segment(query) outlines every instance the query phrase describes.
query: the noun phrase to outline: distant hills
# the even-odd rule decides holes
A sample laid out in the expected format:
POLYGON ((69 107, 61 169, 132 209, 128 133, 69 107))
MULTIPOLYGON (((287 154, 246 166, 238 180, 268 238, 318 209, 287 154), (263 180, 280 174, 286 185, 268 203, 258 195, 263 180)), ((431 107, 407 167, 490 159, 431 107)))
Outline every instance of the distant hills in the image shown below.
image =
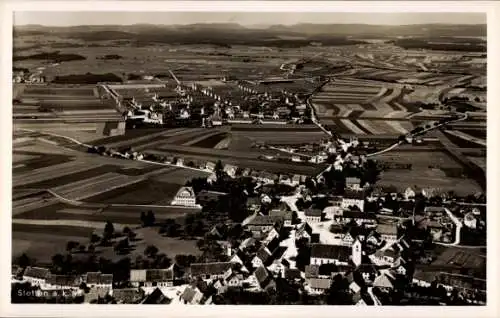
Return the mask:
POLYGON ((35 31, 57 33, 81 32, 107 31, 137 33, 165 31, 189 32, 194 31, 243 32, 262 33, 281 35, 325 35, 348 36, 460 36, 486 36, 486 24, 472 25, 462 24, 458 25, 450 24, 435 24, 401 25, 396 26, 382 25, 356 24, 315 24, 307 23, 292 25, 272 25, 267 27, 262 25, 250 26, 245 27, 236 23, 197 23, 199 24, 177 25, 161 25, 145 24, 123 25, 99 25, 59 27, 35 25, 14 26, 14 32, 21 35, 25 32, 35 31))
POLYGON ((250 26, 244 26, 234 23, 199 23, 186 25, 160 25, 146 24, 124 25, 98 25, 61 27, 34 25, 14 26, 14 37, 26 35, 56 35, 63 38, 83 40, 87 42, 120 40, 124 40, 137 45, 144 45, 153 43, 186 44, 210 44, 223 46, 236 45, 245 45, 287 47, 297 47, 306 46, 313 42, 320 42, 324 45, 332 46, 339 45, 350 45, 364 43, 364 39, 375 38, 393 40, 399 37, 428 38, 451 37, 486 37, 486 25, 459 25, 439 24, 405 25, 396 26, 357 24, 312 24, 308 23, 292 25, 250 26))

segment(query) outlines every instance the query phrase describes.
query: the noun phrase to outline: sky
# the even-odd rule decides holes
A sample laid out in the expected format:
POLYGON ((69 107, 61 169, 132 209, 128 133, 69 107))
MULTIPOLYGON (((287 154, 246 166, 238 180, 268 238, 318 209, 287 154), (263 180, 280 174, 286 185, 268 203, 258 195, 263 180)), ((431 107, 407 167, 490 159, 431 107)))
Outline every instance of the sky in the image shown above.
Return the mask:
POLYGON ((28 11, 19 11, 14 13, 14 25, 37 24, 51 26, 96 25, 107 25, 111 24, 118 25, 145 24, 182 24, 205 23, 237 23, 245 26, 256 25, 269 25, 278 24, 291 25, 301 23, 364 24, 387 25, 442 23, 451 24, 486 24, 486 13, 451 13, 443 12, 421 13, 370 13, 330 12, 326 13, 292 12, 281 13, 259 12, 255 13, 247 12, 106 12, 76 11, 72 12, 28 11))

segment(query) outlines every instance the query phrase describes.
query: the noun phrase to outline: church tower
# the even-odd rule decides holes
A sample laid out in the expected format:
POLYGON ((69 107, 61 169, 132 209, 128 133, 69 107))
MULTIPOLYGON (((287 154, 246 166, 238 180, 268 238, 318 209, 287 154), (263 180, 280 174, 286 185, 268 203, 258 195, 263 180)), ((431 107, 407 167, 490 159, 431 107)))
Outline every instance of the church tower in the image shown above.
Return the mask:
POLYGON ((362 262, 362 245, 359 239, 357 238, 356 238, 352 246, 352 261, 356 267, 360 266, 362 262))

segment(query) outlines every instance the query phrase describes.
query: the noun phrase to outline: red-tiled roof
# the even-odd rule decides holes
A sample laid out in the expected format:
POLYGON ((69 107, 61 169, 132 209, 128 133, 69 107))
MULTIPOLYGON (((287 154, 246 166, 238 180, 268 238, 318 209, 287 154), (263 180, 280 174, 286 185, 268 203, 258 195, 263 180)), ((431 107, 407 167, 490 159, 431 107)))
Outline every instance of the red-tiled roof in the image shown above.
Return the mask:
POLYGON ((231 262, 214 262, 210 263, 195 263, 191 264, 190 268, 192 277, 193 276, 204 275, 221 275, 231 268, 232 264, 231 262))
POLYGON ((35 267, 27 267, 24 273, 24 276, 38 279, 45 279, 50 275, 50 271, 49 270, 45 268, 35 267))
POLYGON ((347 246, 334 245, 318 244, 312 244, 311 249, 311 257, 317 258, 334 259, 345 262, 348 261, 349 257, 351 254, 351 248, 347 246))

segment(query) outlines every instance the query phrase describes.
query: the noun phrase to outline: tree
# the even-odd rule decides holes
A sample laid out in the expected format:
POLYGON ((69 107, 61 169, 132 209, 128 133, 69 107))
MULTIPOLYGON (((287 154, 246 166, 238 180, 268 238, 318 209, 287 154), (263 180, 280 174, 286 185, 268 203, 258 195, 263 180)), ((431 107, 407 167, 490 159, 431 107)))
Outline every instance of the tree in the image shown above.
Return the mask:
POLYGON ((118 282, 128 282, 130 279, 130 277, 131 261, 129 257, 126 257, 121 259, 113 265, 112 274, 113 272, 113 281, 118 282))
POLYGON ((114 249, 118 254, 127 253, 130 247, 128 238, 125 238, 121 240, 115 245, 114 249))
POLYGON ((73 249, 77 248, 79 245, 79 243, 75 241, 68 241, 66 245, 66 251, 70 253, 74 250, 73 249))
POLYGON ((192 263, 196 261, 196 257, 193 255, 189 255, 179 254, 175 256, 175 261, 178 266, 185 268, 190 266, 191 264, 192 263))
POLYGON ((90 238, 90 242, 92 243, 96 243, 99 242, 100 238, 97 234, 93 233, 92 233, 90 238))
POLYGON ((87 251, 90 253, 94 253, 95 251, 95 246, 93 244, 89 244, 87 248, 87 251))
POLYGON ((17 262, 20 267, 24 268, 32 265, 33 261, 24 253, 18 258, 17 262))
POLYGON ((60 271, 60 270, 64 265, 64 257, 63 255, 58 253, 52 256, 52 265, 54 270, 56 271, 60 271))
POLYGON ((154 212, 151 210, 149 210, 146 216, 147 224, 148 226, 152 226, 155 224, 155 220, 156 221, 154 212))
POLYGON ((154 258, 155 256, 158 252, 159 251, 157 247, 153 245, 148 245, 144 251, 144 253, 147 257, 154 258))
POLYGON ((168 268, 171 264, 172 260, 165 254, 163 253, 159 253, 161 254, 157 254, 154 261, 154 266, 157 268, 168 268))
POLYGON ((141 213, 140 217, 141 223, 143 227, 146 226, 147 222, 147 219, 146 215, 144 211, 141 211, 141 213))
POLYGON ((327 293, 327 304, 332 305, 352 305, 353 303, 352 297, 349 291, 349 284, 346 278, 339 274, 334 277, 331 285, 327 293))
POLYGON ((113 225, 109 220, 105 222, 107 223, 106 224, 104 230, 104 234, 109 238, 113 236, 115 230, 113 225))
POLYGON ((137 234, 135 232, 131 231, 129 231, 127 236, 130 241, 132 241, 136 239, 137 234))
POLYGON ((215 165, 214 170, 215 173, 218 181, 221 180, 222 180, 223 176, 224 176, 223 165, 221 161, 222 160, 218 160, 215 165))

